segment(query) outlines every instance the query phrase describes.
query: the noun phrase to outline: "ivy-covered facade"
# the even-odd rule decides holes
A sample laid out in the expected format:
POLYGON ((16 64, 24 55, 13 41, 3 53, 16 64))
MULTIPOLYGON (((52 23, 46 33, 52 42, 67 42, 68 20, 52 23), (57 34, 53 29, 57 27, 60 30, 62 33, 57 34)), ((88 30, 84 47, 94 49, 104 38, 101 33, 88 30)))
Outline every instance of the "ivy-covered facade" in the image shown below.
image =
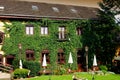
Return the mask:
MULTIPOLYGON (((61 13, 62 15, 58 15, 59 10, 55 7, 52 7, 53 11, 55 11, 55 14, 51 14, 52 16, 50 16, 48 16, 49 13, 43 15, 47 15, 46 17, 41 14, 40 15, 42 16, 37 16, 39 12, 37 12, 39 8, 38 7, 38 3, 34 3, 32 6, 34 16, 32 15, 27 15, 24 11, 19 14, 19 10, 18 13, 15 12, 11 13, 9 11, 9 15, 3 15, 7 13, 7 12, 4 11, 4 6, 0 8, 3 10, 4 14, 2 14, 2 12, 0 16, 1 18, 0 20, 2 25, 0 27, 3 27, 1 32, 2 36, 1 47, 2 45, 1 51, 4 53, 1 53, 0 58, 1 61, 0 62, 2 62, 5 64, 9 64, 13 65, 16 60, 22 59, 23 63, 25 61, 32 61, 39 62, 40 66, 40 68, 42 68, 43 56, 46 55, 47 67, 51 66, 53 70, 54 69, 61 65, 65 67, 67 69, 70 67, 68 62, 69 54, 72 53, 73 62, 71 65, 71 69, 81 71, 85 71, 86 67, 86 62, 85 47, 87 43, 84 43, 83 35, 85 30, 84 28, 92 25, 89 23, 89 19, 97 17, 95 16, 96 12, 95 11, 98 9, 90 8, 75 6, 71 6, 59 5, 56 7, 60 8, 65 6, 65 8, 71 8, 73 9, 69 9, 73 12, 65 13, 63 15, 63 12, 61 13), (76 8, 81 8, 81 10, 85 10, 85 14, 84 15, 81 11, 81 15, 79 17, 79 9, 76 8), (53 16, 54 15, 57 17, 53 17, 53 16), (13 13, 17 13, 16 14, 13 14, 13 13), (93 14, 94 11, 95 14, 93 14), (36 4, 37 6, 34 5, 36 4), (65 15, 68 14, 70 15, 65 15), (88 10, 88 14, 87 12, 88 10), (81 17, 82 15, 82 19, 81 17)), ((20 2, 15 2, 16 4, 21 5, 25 3, 23 3, 18 4, 20 2)), ((44 4, 48 6, 50 4, 44 4)), ((27 5, 26 3, 25 7, 27 5)), ((39 4, 42 5, 44 5, 43 4, 39 4)), ((32 13, 33 12, 29 13, 32 14, 32 13)), ((3 3, 4 5, 4 0, 3 3)), ((42 11, 45 12, 47 11, 42 11)))
MULTIPOLYGON (((85 60, 85 56, 83 50, 83 46, 84 48, 82 41, 83 27, 86 26, 87 20, 63 20, 65 21, 57 20, 46 19, 42 19, 40 20, 11 20, 9 25, 5 21, 5 36, 2 49, 5 53, 5 56, 10 55, 14 56, 14 57, 19 59, 20 55, 19 49, 18 45, 21 44, 22 48, 22 53, 21 57, 24 62, 24 60, 33 61, 39 61, 41 65, 42 63, 43 55, 46 54, 47 59, 46 59, 48 64, 56 66, 59 65, 57 64, 69 66, 68 61, 69 54, 70 52, 72 53, 73 61, 74 63, 72 64, 74 69, 77 69, 78 63, 81 63, 84 68, 85 64, 84 62, 85 60)), ((13 64, 8 59, 7 63, 10 64, 8 63, 13 64)))

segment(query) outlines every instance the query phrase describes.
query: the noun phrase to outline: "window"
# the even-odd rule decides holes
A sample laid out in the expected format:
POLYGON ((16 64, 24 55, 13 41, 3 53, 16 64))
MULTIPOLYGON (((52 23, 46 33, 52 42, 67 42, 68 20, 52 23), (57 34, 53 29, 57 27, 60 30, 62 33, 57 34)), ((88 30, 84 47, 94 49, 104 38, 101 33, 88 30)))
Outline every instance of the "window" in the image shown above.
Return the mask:
POLYGON ((32 50, 26 50, 26 59, 29 60, 34 60, 34 51, 32 50))
POLYGON ((59 12, 59 9, 56 7, 52 7, 53 11, 55 12, 59 12))
POLYGON ((34 5, 32 5, 32 10, 37 11, 38 11, 38 6, 34 5))
POLYGON ((43 50, 42 53, 42 58, 41 59, 43 63, 43 58, 45 53, 46 59, 47 64, 51 63, 50 62, 49 51, 47 50, 43 50))
POLYGON ((48 27, 41 27, 41 34, 44 35, 48 35, 48 27))
POLYGON ((7 55, 6 58, 6 63, 12 65, 12 63, 15 57, 12 55, 7 55))
POLYGON ((72 13, 77 13, 77 10, 73 8, 70 9, 72 13))
POLYGON ((4 37, 4 33, 2 32, 0 32, 0 44, 4 43, 3 42, 4 37))
POLYGON ((5 7, 4 6, 0 6, 0 11, 4 11, 5 7))
POLYGON ((64 49, 59 49, 58 52, 58 63, 60 64, 64 64, 65 62, 65 56, 63 50, 64 49))
POLYGON ((33 25, 26 25, 26 34, 29 35, 33 35, 33 31, 34 29, 33 25))
POLYGON ((59 27, 59 39, 65 39, 65 27, 59 27))
POLYGON ((81 35, 82 33, 81 29, 82 30, 80 27, 77 27, 76 29, 76 33, 77 35, 81 35))

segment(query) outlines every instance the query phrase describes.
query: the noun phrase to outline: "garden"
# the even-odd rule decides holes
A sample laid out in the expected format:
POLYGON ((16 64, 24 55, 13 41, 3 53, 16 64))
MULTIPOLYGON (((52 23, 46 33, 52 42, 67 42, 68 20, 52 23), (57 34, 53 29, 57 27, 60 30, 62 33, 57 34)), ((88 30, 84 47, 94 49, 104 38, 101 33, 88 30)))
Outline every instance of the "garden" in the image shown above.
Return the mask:
MULTIPOLYGON (((108 69, 105 65, 101 65, 100 67, 99 65, 99 70, 96 71, 90 70, 87 72, 75 72, 77 71, 71 72, 73 71, 69 72, 63 67, 60 69, 59 67, 59 69, 55 71, 51 71, 53 72, 49 74, 45 74, 43 71, 43 74, 37 74, 38 71, 33 69, 36 69, 34 68, 31 69, 32 68, 28 68, 30 69, 32 70, 31 71, 27 69, 17 69, 13 72, 13 76, 15 80, 17 79, 32 80, 107 80, 105 79, 110 80, 119 80, 120 76, 120 74, 115 74, 114 72, 108 71, 108 69)), ((32 66, 34 67, 34 65, 32 66)), ((48 71, 47 69, 46 71, 48 71)))
POLYGON ((31 78, 27 78, 24 80, 73 80, 73 75, 75 74, 77 78, 80 78, 77 80, 119 80, 120 79, 120 75, 119 74, 109 73, 108 71, 108 73, 104 75, 100 74, 102 75, 98 74, 94 74, 94 75, 90 73, 86 72, 76 72, 78 73, 64 75, 44 75, 31 78))
MULTIPOLYGON (((23 27, 26 25, 18 21, 13 21, 13 24, 11 30, 9 25, 6 27, 10 30, 8 32, 10 33, 11 39, 9 37, 5 39, 3 49, 7 54, 5 55, 7 55, 11 54, 16 56, 16 57, 12 64, 13 64, 15 70, 11 76, 15 79, 20 79, 22 78, 26 80, 120 80, 120 74, 116 74, 112 72, 109 72, 109 70, 112 70, 113 66, 111 61, 112 61, 115 54, 116 48, 120 44, 119 39, 116 39, 117 35, 118 34, 119 34, 120 29, 118 25, 117 25, 114 20, 112 16, 111 18, 112 13, 109 15, 111 11, 109 11, 110 9, 105 7, 104 4, 100 4, 102 8, 104 11, 99 12, 100 16, 99 15, 100 19, 95 21, 91 20, 83 21, 85 20, 75 21, 77 20, 71 21, 63 21, 59 22, 52 20, 44 19, 46 20, 41 20, 37 22, 33 22, 29 21, 25 23, 30 23, 36 25, 36 34, 33 36, 22 35, 25 33, 23 27), (57 49, 62 48, 66 50, 66 57, 71 50, 73 54, 76 53, 75 48, 80 47, 82 47, 81 41, 83 44, 83 48, 85 45, 89 46, 89 53, 90 53, 88 58, 89 62, 88 67, 92 66, 92 60, 93 54, 97 54, 97 58, 100 62, 99 67, 99 71, 93 71, 91 70, 87 72, 81 72, 73 71, 72 73, 68 73, 68 70, 69 64, 65 64, 61 69, 55 62, 57 59, 57 49), (26 59, 25 54, 22 54, 21 59, 22 57, 23 63, 23 69, 18 69, 19 65, 19 54, 15 53, 18 52, 18 48, 16 44, 21 43, 22 40, 22 45, 26 45, 22 48, 22 52, 26 53, 25 52, 27 48, 28 48, 35 51, 35 56, 33 57, 36 57, 35 61, 26 61, 26 59), (46 49, 47 47, 50 51, 51 49, 52 54, 50 54, 51 59, 50 62, 51 64, 47 66, 46 72, 48 72, 47 76, 44 74, 40 74, 40 71, 44 71, 43 66, 41 66, 39 62, 41 57, 40 52, 42 52, 42 49, 46 49), (70 43, 69 41, 63 42, 58 42, 57 38, 55 35, 59 32, 56 32, 58 28, 55 28, 61 26, 59 23, 64 24, 68 30, 69 36, 71 38, 72 42, 70 43), (41 21, 41 25, 50 26, 50 30, 51 34, 52 35, 43 37, 44 36, 39 36, 39 30, 38 32, 39 23, 37 23, 41 21), (78 25, 81 25, 84 33, 82 35, 82 40, 80 36, 76 36, 75 29, 78 25), (102 64, 105 66, 100 66, 102 64), (42 45, 46 45, 47 46, 42 46, 42 45), (11 45, 14 44, 14 46, 11 45), (17 38, 18 40, 15 39, 17 38)), ((77 69, 77 61, 76 56, 78 55, 73 55, 73 59, 75 60, 71 67, 72 71, 77 69)), ((67 63, 68 58, 67 56, 67 57, 66 61, 67 63)), ((120 70, 117 69, 116 71, 120 71, 120 70)))

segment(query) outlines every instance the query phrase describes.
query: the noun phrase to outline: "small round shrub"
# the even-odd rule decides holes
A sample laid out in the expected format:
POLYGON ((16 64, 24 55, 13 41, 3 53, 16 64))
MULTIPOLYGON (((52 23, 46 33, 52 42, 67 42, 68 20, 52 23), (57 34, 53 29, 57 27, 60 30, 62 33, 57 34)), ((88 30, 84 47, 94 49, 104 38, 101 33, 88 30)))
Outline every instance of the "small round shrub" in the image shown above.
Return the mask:
POLYGON ((15 69, 15 71, 13 73, 13 77, 16 78, 26 78, 28 76, 29 70, 27 69, 15 69))

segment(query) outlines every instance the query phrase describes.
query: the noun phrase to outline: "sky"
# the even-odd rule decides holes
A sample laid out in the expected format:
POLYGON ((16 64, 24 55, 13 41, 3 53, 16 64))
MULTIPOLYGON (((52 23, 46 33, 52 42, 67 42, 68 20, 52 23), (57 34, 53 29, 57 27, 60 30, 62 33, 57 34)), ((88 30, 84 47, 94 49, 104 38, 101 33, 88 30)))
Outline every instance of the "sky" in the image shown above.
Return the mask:
POLYGON ((39 2, 51 3, 56 4, 62 4, 73 5, 82 6, 95 7, 100 7, 98 6, 98 2, 102 1, 103 0, 18 0, 21 1, 26 1, 39 2))

